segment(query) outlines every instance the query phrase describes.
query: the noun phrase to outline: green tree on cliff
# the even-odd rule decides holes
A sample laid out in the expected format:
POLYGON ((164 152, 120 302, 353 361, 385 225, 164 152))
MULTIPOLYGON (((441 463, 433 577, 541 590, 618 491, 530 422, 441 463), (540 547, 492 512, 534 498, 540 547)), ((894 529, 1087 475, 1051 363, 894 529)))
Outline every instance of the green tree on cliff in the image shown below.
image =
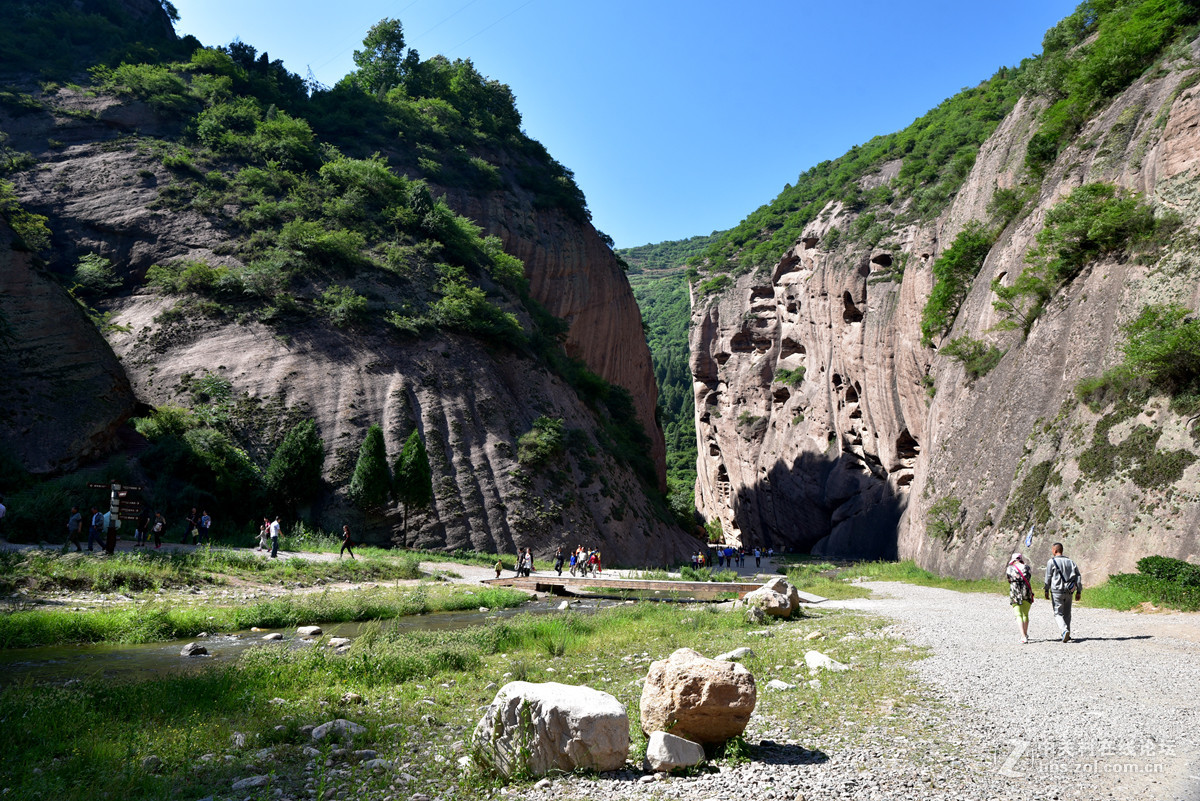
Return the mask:
POLYGON ((382 96, 400 83, 402 75, 405 56, 405 41, 401 22, 396 19, 385 18, 371 27, 363 41, 364 49, 354 51, 353 59, 358 69, 358 81, 360 86, 369 93, 382 96))
POLYGON ((376 511, 382 508, 387 502, 392 483, 388 464, 383 432, 379 425, 370 425, 360 449, 349 487, 349 498, 365 513, 376 511))
POLYGON ((403 506, 402 531, 407 545, 407 520, 410 509, 426 508, 433 499, 432 473, 424 442, 415 429, 408 437, 394 466, 393 492, 395 497, 403 506))
POLYGON ((273 500, 291 509, 311 501, 320 493, 325 447, 313 420, 308 419, 300 422, 290 430, 273 455, 265 475, 264 483, 273 500))

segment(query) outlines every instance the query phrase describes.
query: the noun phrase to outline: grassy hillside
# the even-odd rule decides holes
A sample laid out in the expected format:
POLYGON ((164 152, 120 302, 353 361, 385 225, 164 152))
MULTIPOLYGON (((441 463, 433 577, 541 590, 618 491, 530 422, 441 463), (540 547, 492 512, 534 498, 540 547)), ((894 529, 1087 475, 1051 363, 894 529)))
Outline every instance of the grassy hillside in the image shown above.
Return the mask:
MULTIPOLYGON (((83 304, 101 310, 113 299, 150 290, 172 303, 157 319, 165 333, 145 347, 169 348, 170 337, 199 320, 235 324, 250 320, 271 325, 282 338, 317 327, 359 334, 384 332, 402 341, 419 341, 440 331, 458 332, 562 374, 596 413, 602 442, 653 486, 656 480, 648 445, 626 390, 609 385, 566 356, 558 340, 566 327, 529 296, 523 264, 437 196, 438 187, 454 186, 482 196, 502 189, 581 223, 591 216, 569 171, 521 131, 521 118, 508 86, 480 75, 469 60, 425 59, 406 46, 400 22, 385 19, 368 31, 353 71, 331 88, 307 82, 247 43, 212 48, 171 33, 170 4, 143 3, 143 18, 133 2, 49 0, 38 4, 2 2, 22 9, 0 33, 0 214, 17 229, 46 234, 22 238, 83 304), (53 151, 24 152, 12 146, 2 120, 63 113, 58 94, 111 97, 150 109, 159 135, 126 134, 103 145, 152 158, 136 179, 158 186, 158 213, 195 212, 209 218, 225 237, 210 261, 178 261, 141 268, 91 252, 69 261, 53 245, 54 214, 29 220, 5 179, 62 155, 53 151)), ((145 458, 179 504, 219 506, 244 520, 260 506, 268 462, 297 418, 276 419, 269 437, 257 435, 229 382, 205 372, 184 388, 179 408, 162 408, 138 427, 155 445, 145 458)), ((18 474, 9 485, 10 492, 31 482, 18 474)), ((62 494, 42 488, 48 508, 62 494)), ((25 507, 43 506, 31 496, 25 507)))

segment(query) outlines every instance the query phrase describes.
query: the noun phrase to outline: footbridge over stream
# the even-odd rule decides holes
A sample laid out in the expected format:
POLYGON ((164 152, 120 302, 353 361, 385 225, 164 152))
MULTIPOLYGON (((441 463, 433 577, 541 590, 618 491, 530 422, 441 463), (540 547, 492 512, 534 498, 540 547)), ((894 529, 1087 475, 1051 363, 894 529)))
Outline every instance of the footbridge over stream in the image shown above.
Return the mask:
MULTIPOLYGON (((584 577, 549 575, 540 575, 536 573, 528 577, 512 576, 483 580, 487 585, 508 587, 558 595, 616 595, 622 592, 644 595, 660 594, 673 599, 714 600, 719 596, 735 593, 738 598, 744 597, 747 593, 760 588, 763 583, 753 582, 711 582, 633 579, 616 576, 594 576, 584 577)), ((821 603, 827 599, 799 591, 801 602, 812 604, 821 603)))

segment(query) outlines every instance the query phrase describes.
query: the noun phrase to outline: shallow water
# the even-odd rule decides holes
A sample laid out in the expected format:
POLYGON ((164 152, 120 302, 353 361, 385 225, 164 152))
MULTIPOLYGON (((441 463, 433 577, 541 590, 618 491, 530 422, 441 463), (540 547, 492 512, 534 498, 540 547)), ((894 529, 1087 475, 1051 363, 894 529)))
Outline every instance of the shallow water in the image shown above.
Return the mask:
MULTIPOLYGON (((0 686, 26 681, 63 684, 88 678, 125 678, 194 670, 236 660, 246 649, 261 645, 292 648, 311 647, 319 641, 298 637, 293 629, 265 629, 260 631, 245 631, 172 641, 143 644, 112 644, 60 645, 0 651, 0 686), (210 652, 206 657, 180 657, 180 651, 187 642, 199 642, 210 652), (272 632, 283 633, 283 641, 263 641, 263 637, 272 632)), ((516 608, 492 610, 486 613, 477 611, 444 612, 395 618, 383 622, 390 628, 418 631, 457 629, 527 613, 540 614, 555 612, 561 599, 549 601, 533 601, 516 608)), ((320 624, 326 637, 355 637, 363 627, 375 622, 352 622, 346 623, 320 624)), ((592 601, 572 602, 572 611, 589 612, 611 604, 592 601)))

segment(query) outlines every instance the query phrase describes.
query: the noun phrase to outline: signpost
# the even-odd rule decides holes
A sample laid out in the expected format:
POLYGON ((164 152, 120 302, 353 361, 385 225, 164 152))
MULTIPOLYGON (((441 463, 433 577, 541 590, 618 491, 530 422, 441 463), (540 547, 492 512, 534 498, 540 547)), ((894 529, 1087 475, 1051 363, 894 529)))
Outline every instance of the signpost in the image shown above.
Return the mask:
POLYGON ((131 493, 139 492, 144 488, 136 485, 124 485, 116 482, 104 483, 89 482, 87 486, 91 488, 102 489, 110 489, 110 507, 109 511, 110 519, 114 519, 113 526, 119 529, 121 520, 136 520, 140 515, 143 509, 141 501, 131 496, 131 493))

